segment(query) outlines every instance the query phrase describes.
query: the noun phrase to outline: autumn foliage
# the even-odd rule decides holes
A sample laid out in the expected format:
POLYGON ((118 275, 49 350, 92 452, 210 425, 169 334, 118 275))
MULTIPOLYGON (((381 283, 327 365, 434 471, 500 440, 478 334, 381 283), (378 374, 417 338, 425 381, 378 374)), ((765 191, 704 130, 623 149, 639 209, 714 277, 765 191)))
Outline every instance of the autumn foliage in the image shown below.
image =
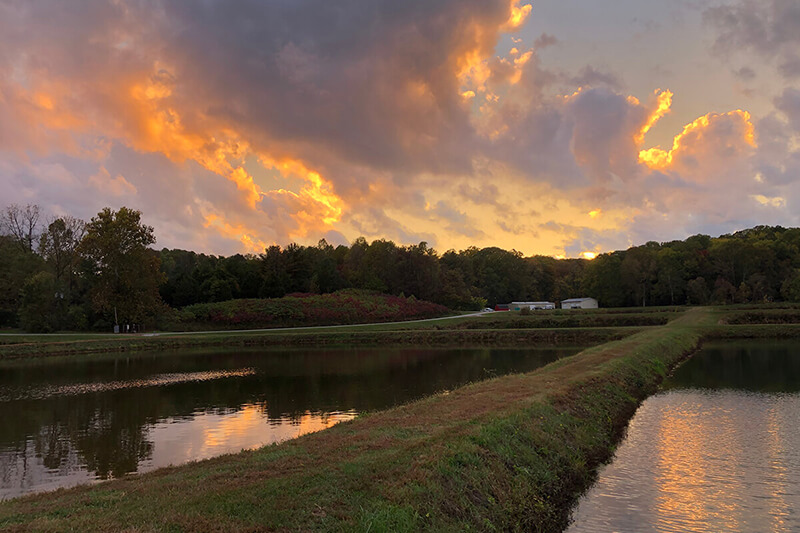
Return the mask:
POLYGON ((260 299, 240 299, 214 303, 205 303, 188 306, 175 314, 174 328, 179 329, 196 329, 261 328, 328 325, 396 321, 436 317, 447 314, 449 310, 444 306, 412 297, 394 296, 364 290, 346 289, 327 294, 313 294, 295 293, 282 298, 260 299))

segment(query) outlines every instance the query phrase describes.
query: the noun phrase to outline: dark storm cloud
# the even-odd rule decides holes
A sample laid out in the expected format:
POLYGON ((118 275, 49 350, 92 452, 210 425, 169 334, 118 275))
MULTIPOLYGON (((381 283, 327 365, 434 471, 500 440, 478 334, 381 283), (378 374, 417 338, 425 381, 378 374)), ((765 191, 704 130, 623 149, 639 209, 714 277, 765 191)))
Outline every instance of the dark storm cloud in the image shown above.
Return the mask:
POLYGON ((780 96, 775 99, 775 107, 784 113, 795 132, 800 134, 800 90, 792 88, 786 88, 780 96))
POLYGON ((787 77, 794 77, 800 74, 797 52, 800 42, 800 4, 795 0, 740 0, 729 5, 720 5, 706 9, 703 14, 703 21, 718 31, 713 47, 715 51, 723 55, 728 55, 739 50, 749 50, 770 59, 776 58, 780 73, 787 77))
POLYGON ((581 87, 587 86, 591 87, 604 86, 619 90, 622 86, 622 82, 616 74, 609 72, 605 72, 589 65, 587 65, 578 72, 578 74, 569 78, 570 86, 581 87))
POLYGON ((472 166, 468 155, 475 142, 467 108, 459 97, 457 72, 465 54, 474 50, 488 56, 494 47, 500 27, 509 16, 509 1, 459 0, 437 1, 337 1, 302 0, 278 2, 238 1, 234 10, 229 2, 164 3, 163 35, 171 59, 177 62, 181 82, 205 102, 210 113, 222 116, 244 128, 262 149, 271 149, 277 144, 302 156, 324 150, 346 161, 379 169, 402 169, 406 171, 465 172, 472 166))

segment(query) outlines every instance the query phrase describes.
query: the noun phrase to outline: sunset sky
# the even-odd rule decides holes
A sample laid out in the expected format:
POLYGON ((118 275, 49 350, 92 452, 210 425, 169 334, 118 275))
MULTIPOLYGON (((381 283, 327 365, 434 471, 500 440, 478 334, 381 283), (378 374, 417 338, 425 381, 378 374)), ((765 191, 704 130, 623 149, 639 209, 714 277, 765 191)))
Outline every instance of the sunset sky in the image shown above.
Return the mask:
POLYGON ((265 246, 290 242, 348 244, 359 236, 408 244, 426 241, 438 250, 493 246, 534 254, 574 257, 700 233, 718 235, 759 224, 800 226, 800 4, 795 0, 620 0, 613 2, 594 0, 281 0, 127 1, 0 0, 0 205, 37 203, 49 215, 70 214, 87 219, 104 207, 135 207, 156 230, 157 246, 224 254, 262 251, 265 246))

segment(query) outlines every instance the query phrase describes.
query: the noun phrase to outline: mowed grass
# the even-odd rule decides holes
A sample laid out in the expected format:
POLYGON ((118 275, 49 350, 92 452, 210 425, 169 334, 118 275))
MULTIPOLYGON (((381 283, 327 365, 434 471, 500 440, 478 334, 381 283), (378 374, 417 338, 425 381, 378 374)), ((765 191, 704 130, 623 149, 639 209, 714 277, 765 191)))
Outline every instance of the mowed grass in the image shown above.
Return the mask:
POLYGON ((164 332, 156 336, 140 335, 33 335, 0 337, 0 360, 33 357, 111 352, 172 350, 186 348, 229 346, 320 346, 353 345, 373 346, 390 345, 453 346, 499 346, 580 345, 594 344, 622 338, 643 329, 637 326, 544 328, 540 327, 506 327, 489 318, 474 316, 461 316, 441 320, 394 323, 390 324, 333 326, 321 328, 295 328, 278 330, 177 333, 164 332))
POLYGON ((652 392, 671 367, 697 347, 705 331, 719 320, 708 309, 695 309, 662 327, 653 327, 553 363, 535 372, 492 379, 338 425, 331 429, 277 445, 123 479, 0 503, 0 531, 283 531, 556 531, 565 527, 573 501, 592 481, 596 467, 608 458, 623 429, 639 402, 652 392))
POLYGON ((651 309, 627 308, 623 309, 564 311, 538 311, 526 317, 517 312, 498 312, 475 316, 457 316, 433 320, 415 320, 391 323, 266 329, 257 331, 219 331, 182 333, 158 332, 157 336, 117 334, 0 335, 0 359, 110 352, 169 350, 184 348, 225 346, 240 346, 367 345, 408 344, 447 346, 503 346, 589 344, 619 339, 650 327, 664 324, 680 315, 686 308, 655 308, 651 309))
POLYGON ((462 320, 448 323, 442 327, 457 329, 548 329, 571 328, 624 327, 653 326, 663 325, 681 316, 686 309, 649 312, 599 312, 595 310, 576 310, 566 311, 558 310, 538 311, 525 314, 518 312, 497 312, 481 316, 470 321, 462 320))

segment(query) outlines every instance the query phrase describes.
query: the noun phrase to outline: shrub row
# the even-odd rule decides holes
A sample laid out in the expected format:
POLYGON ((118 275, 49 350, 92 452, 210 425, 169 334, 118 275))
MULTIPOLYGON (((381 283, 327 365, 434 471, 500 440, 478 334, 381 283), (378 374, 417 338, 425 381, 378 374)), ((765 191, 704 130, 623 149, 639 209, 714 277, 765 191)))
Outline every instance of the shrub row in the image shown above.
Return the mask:
POLYGON ((210 327, 217 329, 260 328, 331 325, 395 321, 438 317, 446 314, 450 311, 444 306, 412 297, 396 296, 361 290, 347 289, 329 294, 296 294, 274 299, 242 299, 213 303, 197 304, 185 307, 175 315, 169 327, 176 330, 196 330, 210 327))

